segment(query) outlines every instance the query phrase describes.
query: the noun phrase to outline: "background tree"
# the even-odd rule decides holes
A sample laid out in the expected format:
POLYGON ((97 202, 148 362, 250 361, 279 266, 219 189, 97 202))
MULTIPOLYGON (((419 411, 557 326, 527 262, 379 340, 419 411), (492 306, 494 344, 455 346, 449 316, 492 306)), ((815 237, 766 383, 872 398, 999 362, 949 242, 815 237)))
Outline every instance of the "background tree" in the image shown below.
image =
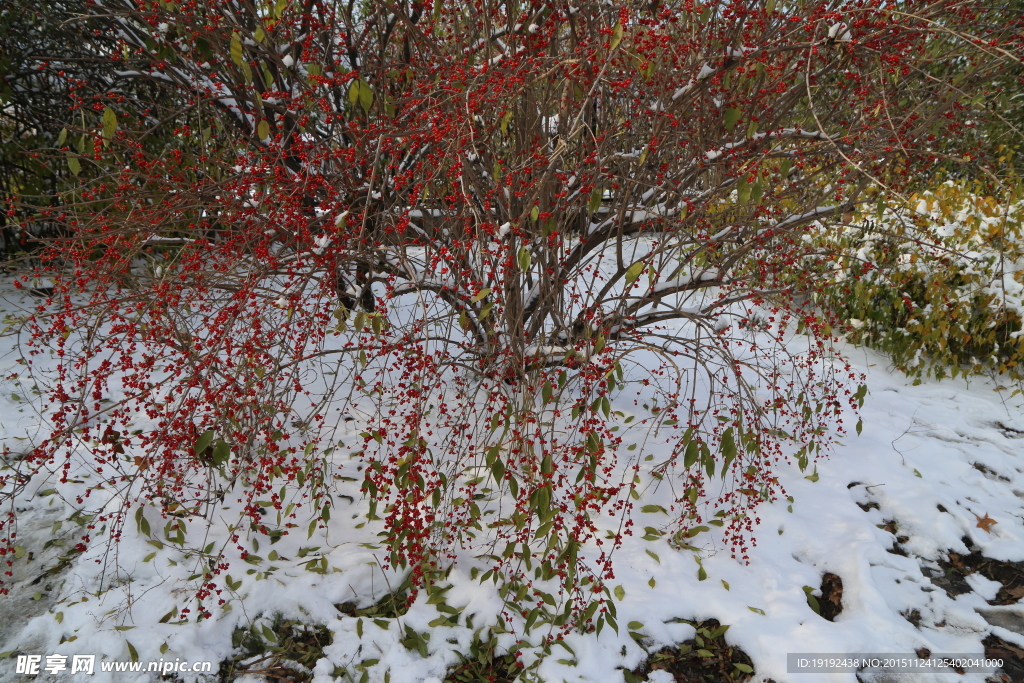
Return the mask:
MULTIPOLYGON (((533 581, 558 581, 564 590, 553 605, 540 597, 523 627, 614 623, 614 610, 597 613, 618 533, 595 561, 580 558, 605 514, 621 515, 623 534, 642 474, 676 487, 676 519, 662 530, 683 548, 710 524, 725 525, 738 557, 753 527, 755 504, 780 494, 773 468, 788 455, 804 469, 828 443, 843 400, 862 400, 840 384, 828 352, 830 324, 801 304, 833 257, 803 238, 811 225, 833 225, 884 190, 903 190, 938 161, 935 140, 962 132, 968 94, 1001 77, 1002 62, 1021 51, 1012 13, 969 3, 579 3, 291 3, 111 2, 94 11, 118 26, 118 44, 105 55, 122 75, 169 94, 145 100, 116 91, 78 93, 88 143, 77 149, 62 139, 51 154, 85 170, 63 195, 74 235, 52 243, 54 294, 32 321, 32 354, 53 343, 67 359, 51 378, 53 431, 6 484, 46 474, 87 444, 104 477, 167 512, 213 523, 212 505, 233 486, 245 493, 255 534, 285 533, 262 520, 256 500, 312 507, 313 525, 330 514, 331 452, 344 411, 369 412, 361 442, 371 520, 383 513, 391 564, 410 567, 415 580, 468 555, 500 581, 509 604, 520 604, 533 581), (675 443, 672 459, 642 465, 614 430, 634 420, 675 443), (784 338, 791 321, 810 333, 809 351, 791 354, 784 338), (636 413, 612 412, 609 395, 620 388, 636 393, 636 413), (932 67, 941 60, 962 64, 948 80, 932 67), (137 430, 140 408, 154 427, 137 430)), ((128 509, 99 507, 96 514, 117 527, 128 509)), ((205 601, 215 591, 204 578, 196 597, 205 601)))
MULTIPOLYGON (((92 109, 98 98, 116 98, 124 109, 144 111, 157 96, 150 82, 129 70, 120 69, 123 43, 105 14, 90 15, 91 3, 60 0, 27 6, 0 5, 0 29, 5 37, 0 54, 0 123, 4 132, 0 148, 0 192, 9 211, 0 216, 0 248, 6 253, 5 267, 13 267, 19 259, 36 255, 45 242, 67 232, 60 210, 63 191, 78 182, 78 174, 96 175, 98 166, 80 163, 79 158, 94 141, 91 135, 103 108, 92 109), (78 154, 48 160, 42 150, 65 146, 78 154)), ((160 126, 147 136, 146 149, 162 149, 164 142, 158 139, 172 127, 160 126)))

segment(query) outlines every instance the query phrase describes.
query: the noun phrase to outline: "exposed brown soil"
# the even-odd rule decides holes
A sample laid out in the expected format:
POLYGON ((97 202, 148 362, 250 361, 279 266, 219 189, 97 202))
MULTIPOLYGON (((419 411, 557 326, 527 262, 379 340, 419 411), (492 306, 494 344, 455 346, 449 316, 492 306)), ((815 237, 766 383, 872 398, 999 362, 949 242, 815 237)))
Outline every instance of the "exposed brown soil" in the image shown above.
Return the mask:
POLYGON ((676 683, 741 683, 753 677, 753 666, 749 657, 741 650, 727 644, 724 637, 725 630, 717 620, 712 619, 701 623, 690 622, 697 630, 695 638, 651 654, 648 661, 633 671, 624 671, 626 683, 646 681, 649 673, 656 670, 663 670, 672 674, 676 683))
MULTIPOLYGON (((1005 605, 1014 604, 1024 596, 1024 562, 1006 562, 984 557, 978 550, 965 555, 950 551, 947 555, 947 559, 938 562, 942 573, 936 575, 933 571, 930 578, 933 584, 943 589, 952 597, 970 592, 972 589, 964 578, 976 572, 991 580, 999 582, 1001 586, 995 598, 987 602, 992 605, 1005 605)), ((972 545, 965 537, 964 542, 971 549, 972 545)))
POLYGON ((820 609, 820 615, 827 620, 832 621, 842 612, 843 584, 841 577, 832 573, 826 573, 823 577, 820 589, 822 594, 818 601, 820 609))

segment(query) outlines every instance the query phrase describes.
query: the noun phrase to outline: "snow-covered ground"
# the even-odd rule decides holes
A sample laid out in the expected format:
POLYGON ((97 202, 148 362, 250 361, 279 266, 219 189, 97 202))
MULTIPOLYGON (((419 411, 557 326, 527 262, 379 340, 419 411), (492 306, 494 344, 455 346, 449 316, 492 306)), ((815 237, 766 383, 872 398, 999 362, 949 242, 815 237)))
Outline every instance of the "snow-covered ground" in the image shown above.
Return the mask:
MULTIPOLYGON (((617 682, 659 648, 693 638, 695 628, 678 620, 716 620, 730 626, 725 639, 748 654, 756 670, 754 681, 855 683, 856 673, 789 673, 787 653, 891 653, 910 657, 922 647, 935 654, 983 654, 982 640, 991 634, 1024 649, 1024 605, 990 606, 1000 585, 974 572, 965 579, 972 591, 950 596, 939 563, 975 551, 992 560, 1024 562, 1024 414, 1020 399, 984 380, 927 382, 916 385, 889 370, 883 356, 846 347, 857 371, 866 373, 869 394, 861 413, 864 433, 847 435, 810 478, 794 466, 780 470, 780 481, 793 500, 763 505, 749 565, 734 560, 714 532, 697 537, 700 553, 672 550, 665 541, 629 537, 615 556, 619 631, 572 635, 536 669, 543 681, 617 682), (820 588, 826 572, 842 579, 841 613, 830 622, 809 606, 807 590, 820 588), (627 631, 642 633, 639 643, 627 631)), ((475 629, 493 622, 503 606, 489 582, 482 585, 457 565, 449 575, 445 602, 459 611, 458 626, 430 626, 442 615, 424 592, 403 616, 387 620, 346 616, 336 604, 370 605, 401 582, 401 575, 382 572, 375 528, 359 524, 365 509, 356 478, 341 485, 328 535, 307 540, 301 532, 261 549, 259 562, 233 566, 233 608, 201 622, 174 623, 186 597, 182 588, 196 568, 166 544, 158 548, 129 523, 114 555, 104 556, 101 547, 60 563, 70 523, 65 508, 39 484, 33 495, 19 500, 19 544, 33 559, 20 564, 9 596, 0 598, 0 652, 16 652, 0 662, 0 680, 159 680, 158 674, 104 672, 26 676, 16 674, 17 655, 55 655, 97 655, 97 662, 211 662, 214 670, 239 650, 231 637, 239 625, 268 624, 276 617, 327 628, 333 641, 312 668, 315 681, 326 683, 343 670, 377 681, 438 683, 468 649, 475 629), (409 632, 430 633, 424 647, 410 647, 409 632), (310 561, 322 558, 328 572, 310 571, 310 561)), ((0 441, 12 452, 25 451, 41 425, 35 395, 9 334, 0 342, 0 441)), ((860 677, 865 681, 982 682, 988 674, 945 672, 860 677)), ((22 300, 4 282, 0 316, 15 312, 22 300)), ((666 523, 663 513, 637 513, 639 528, 666 523)), ((512 646, 514 636, 499 635, 498 650, 512 646)), ((227 529, 211 530, 210 542, 221 542, 227 529)), ((660 671, 649 680, 666 683, 671 677, 660 671)))

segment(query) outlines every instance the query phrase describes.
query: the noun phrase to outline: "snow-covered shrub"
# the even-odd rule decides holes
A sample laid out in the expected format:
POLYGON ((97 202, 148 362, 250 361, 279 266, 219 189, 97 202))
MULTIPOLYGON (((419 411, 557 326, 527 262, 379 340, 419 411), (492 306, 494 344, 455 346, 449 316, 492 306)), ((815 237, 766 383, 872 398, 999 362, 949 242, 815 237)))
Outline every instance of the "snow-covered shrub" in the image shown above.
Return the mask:
POLYGON ((977 182, 948 181, 933 190, 914 195, 906 205, 882 204, 873 212, 862 212, 846 225, 823 230, 815 236, 825 248, 844 255, 829 272, 831 283, 820 302, 837 311, 851 341, 867 344, 888 354, 896 367, 912 375, 955 376, 961 373, 997 373, 1017 382, 1024 378, 1024 221, 1024 202, 1011 188, 997 194, 987 194, 977 182))
MULTIPOLYGON (((980 17, 955 2, 915 3, 908 12, 827 2, 464 4, 312 3, 112 2, 96 7, 124 44, 107 59, 170 95, 140 102, 99 85, 78 87, 79 107, 49 155, 76 175, 54 210, 73 229, 51 247, 44 276, 55 286, 26 325, 25 351, 33 376, 47 392, 46 439, 0 474, 4 557, 17 560, 17 506, 44 484, 83 520, 76 547, 84 553, 134 533, 158 545, 191 598, 170 606, 176 619, 210 619, 231 608, 243 562, 261 582, 289 561, 295 571, 332 573, 328 560, 294 539, 304 533, 322 547, 341 500, 367 499, 352 525, 384 545, 379 563, 409 574, 414 593, 456 565, 497 591, 506 628, 554 639, 569 629, 615 628, 613 553, 641 514, 666 515, 643 535, 688 550, 700 534, 713 534, 742 561, 762 502, 782 495, 775 471, 791 457, 804 469, 830 444, 844 407, 864 398, 830 354, 830 328, 789 301, 793 271, 809 276, 818 245, 803 239, 807 225, 851 212, 864 200, 869 180, 898 161, 909 172, 932 161, 924 141, 963 124, 962 90, 910 65, 951 59, 975 48, 954 27, 974 30, 980 17), (795 314, 812 336, 791 347, 785 333, 795 314), (174 130, 157 152, 144 146, 155 126, 174 130), (671 492, 662 505, 632 506, 659 487, 671 492), (652 440, 668 444, 661 462, 643 448, 652 440), (895 77, 905 99, 885 99, 895 77)), ((999 71, 988 52, 971 66, 979 83, 999 71)), ((996 41, 1005 24, 986 15, 987 40, 996 41)), ((115 587, 132 580, 110 554, 115 587)))

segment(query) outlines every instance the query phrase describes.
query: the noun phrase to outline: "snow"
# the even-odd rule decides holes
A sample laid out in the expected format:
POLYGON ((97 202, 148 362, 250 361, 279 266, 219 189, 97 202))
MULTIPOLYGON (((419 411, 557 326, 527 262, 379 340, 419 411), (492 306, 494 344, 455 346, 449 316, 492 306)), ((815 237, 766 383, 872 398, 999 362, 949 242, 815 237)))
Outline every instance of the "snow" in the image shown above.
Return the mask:
POLYGON ((840 22, 831 26, 828 31, 828 37, 839 42, 849 42, 853 39, 846 23, 840 22))
POLYGON ((778 230, 788 226, 801 223, 813 217, 834 213, 839 207, 835 205, 818 206, 811 211, 797 215, 792 215, 771 226, 770 230, 778 230))
MULTIPOLYGON (((863 434, 846 436, 831 457, 816 462, 817 481, 792 466, 780 466, 780 481, 793 500, 762 505, 749 565, 732 559, 717 529, 695 538, 700 553, 671 550, 665 542, 629 537, 615 556, 615 580, 626 596, 618 605, 619 633, 571 634, 566 641, 575 654, 571 661, 554 655, 542 661, 537 672, 544 681, 622 682, 622 667, 634 668, 659 648, 694 637, 694 628, 675 619, 716 619, 731 626, 725 639, 748 654, 757 672, 754 681, 857 683, 854 673, 789 674, 786 653, 912 653, 923 646, 935 653, 983 653, 981 641, 989 632, 1022 647, 1021 606, 990 607, 998 585, 976 574, 967 578, 972 592, 951 598, 928 578, 948 552, 968 553, 967 543, 994 560, 1024 561, 1024 437, 1024 416, 1012 399, 986 379, 925 381, 916 386, 888 369, 886 358, 869 351, 843 346, 857 371, 866 373, 870 393, 861 412, 863 434), (809 608, 803 587, 818 588, 826 571, 843 578, 843 612, 828 623, 809 608), (645 639, 638 645, 623 625, 639 620, 645 639), (893 553, 896 536, 881 527, 895 521, 905 556, 893 553), (921 615, 918 627, 904 617, 914 609, 921 615), (977 524, 986 515, 997 522, 986 530, 977 524), (699 581, 697 556, 708 575, 699 581)), ((54 496, 40 494, 47 482, 33 481, 20 503, 19 542, 37 555, 15 575, 0 634, 0 650, 36 654, 97 654, 109 661, 128 661, 130 641, 142 662, 183 660, 219 662, 233 655, 232 633, 237 626, 279 615, 328 628, 334 639, 312 671, 316 683, 333 682, 332 672, 372 659, 369 680, 382 680, 386 670, 394 683, 436 683, 468 650, 473 631, 464 622, 472 614, 476 628, 493 623, 503 604, 490 582, 477 582, 458 564, 449 575, 448 604, 463 609, 459 626, 429 626, 439 613, 423 592, 403 617, 381 621, 345 616, 334 605, 347 602, 368 606, 403 580, 397 572, 381 570, 377 526, 354 527, 367 508, 355 484, 339 484, 329 535, 296 533, 273 545, 280 558, 251 565, 265 576, 246 574, 250 566, 234 557, 231 575, 240 582, 231 609, 202 622, 160 623, 160 617, 182 606, 182 587, 194 569, 168 544, 156 551, 130 523, 117 549, 119 570, 111 574, 99 545, 38 585, 31 581, 54 561, 56 547, 41 550, 46 540, 71 538, 66 511, 54 496), (431 634, 426 657, 401 645, 406 627, 431 634), (303 563, 323 557, 331 569, 324 574, 308 571, 303 563), (300 548, 316 548, 300 558, 300 548)), ((19 362, 18 335, 9 333, 0 342, 0 443, 18 453, 42 436, 46 419, 19 362)), ((36 302, 0 281, 0 316, 21 315, 36 302)), ((907 675, 909 681, 982 683, 983 673, 907 675)), ((91 675, 39 675, 36 680, 123 681, 110 672, 91 675)), ((672 498, 667 488, 651 485, 640 503, 664 504, 672 498)), ((361 417, 340 427, 339 438, 350 439, 364 428, 361 417)), ((668 522, 662 513, 636 513, 639 527, 668 522)), ((20 680, 10 659, 0 664, 0 681, 20 680)), ((338 472, 356 476, 357 462, 338 456, 338 472)), ((229 532, 213 525, 209 539, 223 544, 229 532)), ((498 635, 499 651, 514 644, 514 635, 498 635)), ((670 683, 670 674, 653 671, 648 681, 670 683)), ((157 682, 156 674, 141 673, 131 680, 157 682)), ((537 354, 562 353, 562 348, 537 347, 537 354)), ((636 406, 625 402, 612 407, 627 414, 636 406)), ((226 500, 224 518, 238 511, 226 500)), ((262 681, 251 675, 235 680, 262 681)), ((858 418, 845 416, 849 428, 858 418)))
POLYGON ((661 282, 654 286, 653 293, 657 294, 665 291, 684 288, 695 282, 703 282, 716 280, 720 277, 720 273, 718 269, 710 269, 701 272, 695 277, 691 275, 683 275, 668 281, 661 282))

